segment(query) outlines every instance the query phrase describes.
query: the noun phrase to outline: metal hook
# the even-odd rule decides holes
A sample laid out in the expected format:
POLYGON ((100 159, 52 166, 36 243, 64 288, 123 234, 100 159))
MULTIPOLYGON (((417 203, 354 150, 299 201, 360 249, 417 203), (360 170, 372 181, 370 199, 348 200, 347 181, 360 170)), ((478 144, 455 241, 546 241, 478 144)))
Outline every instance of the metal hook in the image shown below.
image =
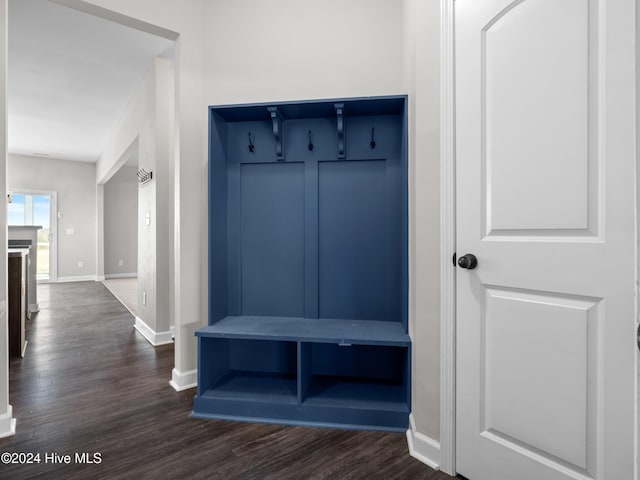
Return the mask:
POLYGON ((311 151, 313 150, 314 146, 312 142, 312 133, 310 129, 308 132, 309 141, 308 146, 308 150, 311 151))
POLYGON ((370 148, 373 149, 375 148, 376 144, 374 136, 375 130, 375 129, 373 126, 371 130, 371 135, 370 148))
POLYGON ((249 145, 248 146, 249 151, 252 153, 254 152, 255 147, 252 140, 252 136, 251 132, 248 132, 249 145))

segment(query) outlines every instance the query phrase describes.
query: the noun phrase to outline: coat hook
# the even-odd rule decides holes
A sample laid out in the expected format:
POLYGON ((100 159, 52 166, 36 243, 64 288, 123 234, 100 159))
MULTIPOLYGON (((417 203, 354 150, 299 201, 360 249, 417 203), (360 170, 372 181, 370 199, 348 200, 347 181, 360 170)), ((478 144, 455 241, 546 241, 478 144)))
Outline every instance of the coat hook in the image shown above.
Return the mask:
POLYGON ((338 159, 346 159, 345 128, 345 112, 344 103, 335 103, 334 107, 336 111, 336 121, 338 146, 338 159))
POLYGON ((371 149, 374 149, 376 145, 374 134, 375 133, 375 129, 376 128, 372 127, 371 132, 371 138, 370 145, 371 149))
POLYGON ((308 132, 309 141, 308 146, 308 150, 311 151, 313 150, 314 146, 312 142, 312 133, 310 129, 308 132))
POLYGON ((285 161, 284 134, 284 119, 278 107, 267 107, 272 123, 272 128, 275 144, 276 161, 285 161))
POLYGON ((252 136, 251 132, 248 133, 249 143, 248 148, 251 153, 253 153, 255 148, 255 147, 252 140, 252 136))

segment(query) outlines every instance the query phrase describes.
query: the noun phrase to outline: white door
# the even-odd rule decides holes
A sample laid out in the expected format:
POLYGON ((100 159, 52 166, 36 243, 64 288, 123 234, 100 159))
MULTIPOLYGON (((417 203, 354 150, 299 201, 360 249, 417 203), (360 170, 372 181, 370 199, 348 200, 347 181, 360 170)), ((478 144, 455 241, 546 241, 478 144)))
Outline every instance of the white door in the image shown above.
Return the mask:
POLYGON ((635 360, 635 239, 634 0, 456 0, 456 140, 458 257, 473 253, 479 262, 474 270, 457 269, 457 471, 472 480, 556 480, 577 479, 634 480, 636 376, 635 360))

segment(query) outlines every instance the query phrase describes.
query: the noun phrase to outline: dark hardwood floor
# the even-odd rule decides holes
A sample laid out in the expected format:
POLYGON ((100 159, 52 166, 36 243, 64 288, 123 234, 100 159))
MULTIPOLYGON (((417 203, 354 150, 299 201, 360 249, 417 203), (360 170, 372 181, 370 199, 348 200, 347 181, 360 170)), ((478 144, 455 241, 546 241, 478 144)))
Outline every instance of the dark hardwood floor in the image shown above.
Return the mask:
POLYGON ((0 479, 60 478, 65 479, 295 479, 413 479, 448 480, 452 478, 431 469, 409 456, 405 435, 315 428, 291 427, 193 419, 189 416, 195 389, 177 393, 168 385, 174 361, 172 345, 154 348, 132 329, 133 318, 102 284, 93 282, 43 285, 39 287, 40 312, 28 322, 26 358, 12 360, 10 364, 10 400, 18 422, 16 436, 0 439, 0 452, 40 453, 40 463, 0 465, 0 479), (101 463, 79 464, 75 462, 75 453, 100 454, 101 463), (71 464, 51 463, 53 454, 71 456, 71 464))

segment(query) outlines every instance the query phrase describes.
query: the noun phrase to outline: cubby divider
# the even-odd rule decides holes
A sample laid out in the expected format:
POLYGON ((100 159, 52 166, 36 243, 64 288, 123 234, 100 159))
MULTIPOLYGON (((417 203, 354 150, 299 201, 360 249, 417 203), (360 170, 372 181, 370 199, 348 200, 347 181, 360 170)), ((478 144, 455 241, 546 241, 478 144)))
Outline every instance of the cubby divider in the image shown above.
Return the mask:
POLYGON ((312 378, 311 357, 311 344, 307 342, 298 342, 298 403, 303 404, 307 396, 312 378))

